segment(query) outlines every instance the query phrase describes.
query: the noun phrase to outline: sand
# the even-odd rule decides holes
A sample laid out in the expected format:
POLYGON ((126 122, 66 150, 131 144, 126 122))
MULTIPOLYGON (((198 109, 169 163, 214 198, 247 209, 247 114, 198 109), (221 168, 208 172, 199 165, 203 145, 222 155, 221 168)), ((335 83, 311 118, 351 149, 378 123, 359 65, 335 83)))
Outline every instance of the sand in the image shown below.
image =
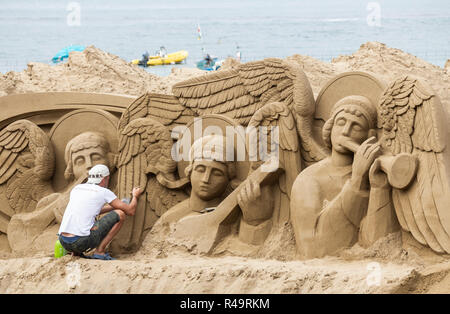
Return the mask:
MULTIPOLYGON (((158 77, 135 65, 131 65, 119 57, 90 46, 82 52, 71 52, 67 63, 56 65, 51 65, 33 62, 28 64, 28 68, 21 72, 9 72, 5 74, 0 74, 0 96, 22 93, 54 91, 100 92, 133 95, 137 96, 147 91, 170 94, 171 86, 180 81, 199 75, 207 74, 208 72, 193 68, 173 68, 172 73, 166 77, 158 77)), ((450 59, 444 68, 433 65, 421 59, 402 51, 377 42, 369 42, 362 45, 359 50, 349 56, 339 56, 328 63, 308 56, 296 55, 286 58, 296 61, 301 64, 311 84, 314 94, 318 94, 322 86, 333 76, 346 71, 366 71, 371 72, 388 82, 403 74, 411 74, 423 78, 435 91, 445 104, 450 105, 450 59)), ((239 62, 231 58, 227 58, 220 70, 235 68, 239 62)))
POLYGON ((313 91, 316 96, 329 79, 338 74, 348 71, 361 71, 373 73, 379 78, 388 83, 397 78, 407 74, 423 79, 436 93, 444 104, 447 109, 450 105, 450 59, 444 68, 431 64, 419 58, 398 49, 388 47, 384 44, 376 42, 369 42, 361 45, 360 49, 351 55, 346 55, 335 58, 329 63, 323 62, 308 56, 296 55, 288 57, 304 65, 303 68, 311 84, 313 91))
POLYGON ((368 266, 372 261, 343 262, 338 260, 319 260, 283 262, 272 260, 259 260, 234 257, 225 257, 218 259, 191 257, 170 257, 162 259, 106 261, 79 259, 67 256, 56 261, 50 257, 12 259, 1 261, 0 276, 0 292, 5 293, 39 293, 43 292, 50 293, 68 292, 81 293, 248 293, 393 293, 407 283, 415 273, 414 267, 395 264, 378 264, 382 274, 379 284, 367 284, 368 266))
MULTIPOLYGON (((284 261, 262 258, 251 258, 235 256, 209 257, 194 256, 188 253, 172 252, 164 256, 124 255, 113 261, 102 261, 77 258, 67 255, 59 259, 41 253, 31 257, 11 258, 0 260, 0 293, 178 293, 182 294, 191 293, 201 294, 208 293, 287 293, 294 294, 317 293, 449 293, 450 273, 450 262, 447 257, 430 263, 413 253, 402 249, 397 251, 401 254, 395 258, 383 256, 372 250, 357 249, 358 252, 346 253, 337 257, 329 257, 304 261, 284 261)), ((376 247, 383 246, 392 249, 392 244, 398 242, 398 235, 394 234, 380 241, 376 247)))
MULTIPOLYGON (((281 232, 272 234, 262 249, 250 251, 244 256, 236 256, 225 242, 220 246, 213 257, 199 256, 176 246, 150 232, 147 236, 140 251, 132 255, 121 255, 117 261, 102 261, 82 259, 69 256, 58 259, 51 257, 56 226, 52 226, 34 243, 26 254, 11 252, 5 235, 0 235, 0 293, 295 293, 450 293, 450 259, 448 255, 439 256, 411 241, 407 234, 395 233, 377 241, 372 247, 365 249, 358 246, 341 251, 338 256, 304 261, 297 260, 292 234, 288 226, 281 232)), ((138 95, 146 91, 169 94, 173 84, 188 78, 207 73, 198 69, 175 68, 168 77, 158 77, 113 55, 89 46, 84 52, 72 52, 67 63, 54 66, 32 62, 25 71, 0 74, 0 96, 21 93, 56 91, 100 92, 133 95, 138 95)), ((358 51, 348 56, 340 56, 327 63, 307 56, 295 55, 288 58, 302 65, 316 96, 329 78, 341 72, 355 70, 372 72, 387 82, 400 75, 411 74, 423 78, 435 91, 446 108, 450 108, 450 60, 441 68, 402 51, 376 42, 370 42, 362 45, 358 51)), ((234 67, 238 64, 233 60, 226 60, 221 71, 234 67)))
POLYGON ((0 76, 0 96, 22 93, 58 91, 88 92, 111 93, 137 96, 147 91, 168 94, 172 85, 187 78, 200 75, 207 72, 190 68, 182 69, 174 69, 168 77, 163 78, 152 74, 137 66, 131 65, 119 57, 90 46, 82 52, 71 52, 68 61, 62 64, 54 65, 33 62, 29 63, 27 69, 21 72, 9 72, 0 76))

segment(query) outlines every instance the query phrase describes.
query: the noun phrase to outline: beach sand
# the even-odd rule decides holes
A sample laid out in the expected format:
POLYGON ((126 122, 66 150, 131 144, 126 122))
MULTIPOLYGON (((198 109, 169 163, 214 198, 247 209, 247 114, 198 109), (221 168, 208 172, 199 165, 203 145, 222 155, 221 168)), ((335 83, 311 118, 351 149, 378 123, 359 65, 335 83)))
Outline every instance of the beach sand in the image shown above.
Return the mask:
MULTIPOLYGON (((450 293, 450 260, 448 255, 439 256, 411 241, 407 234, 395 233, 377 241, 372 247, 365 249, 358 246, 341 251, 338 256, 302 261, 296 259, 292 233, 285 238, 269 238, 263 250, 256 254, 245 256, 235 256, 226 249, 214 257, 204 257, 166 245, 151 232, 146 237, 140 250, 133 255, 120 255, 116 261, 101 261, 84 259, 68 256, 58 259, 53 258, 53 246, 57 229, 55 224, 37 239, 34 246, 26 253, 11 252, 5 235, 0 235, 0 293, 450 293)), ((90 46, 83 52, 72 52, 67 63, 54 66, 31 62, 25 71, 0 74, 0 96, 21 93, 57 91, 98 92, 132 95, 137 96, 147 91, 168 94, 175 83, 207 72, 189 68, 174 68, 168 77, 158 77, 113 55, 90 46)), ((443 68, 433 65, 400 50, 388 47, 381 43, 368 42, 351 55, 337 57, 330 62, 324 62, 307 56, 295 55, 288 58, 301 64, 312 86, 315 97, 330 78, 345 71, 369 71, 388 82, 399 76, 407 74, 421 78, 432 87, 447 110, 450 106, 450 62, 443 68)), ((228 60, 222 70, 236 66, 235 62, 228 60)))

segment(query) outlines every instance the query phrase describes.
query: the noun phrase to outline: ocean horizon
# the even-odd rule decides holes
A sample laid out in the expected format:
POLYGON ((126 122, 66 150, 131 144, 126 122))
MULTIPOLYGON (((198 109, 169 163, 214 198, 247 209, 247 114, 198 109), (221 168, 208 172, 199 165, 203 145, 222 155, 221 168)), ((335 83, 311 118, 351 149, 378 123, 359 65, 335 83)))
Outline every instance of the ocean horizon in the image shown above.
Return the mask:
POLYGON ((151 55, 163 45, 169 53, 186 49, 190 54, 184 65, 148 67, 147 71, 160 75, 167 75, 173 67, 195 67, 206 52, 221 59, 235 56, 238 50, 241 54, 243 63, 270 57, 282 58, 295 54, 308 55, 327 62, 343 54, 351 54, 367 41, 378 41, 415 55, 431 63, 443 67, 450 54, 450 44, 448 32, 450 28, 450 1, 445 0, 423 1, 415 0, 379 1, 329 0, 305 1, 281 0, 275 1, 239 0, 216 1, 194 0, 189 1, 171 0, 156 2, 107 0, 88 1, 24 0, 10 1, 0 0, 0 37, 2 41, 0 52, 0 73, 25 70, 28 62, 41 62, 51 64, 52 57, 61 49, 72 44, 87 46, 93 45, 127 60, 139 59, 147 50, 151 55))

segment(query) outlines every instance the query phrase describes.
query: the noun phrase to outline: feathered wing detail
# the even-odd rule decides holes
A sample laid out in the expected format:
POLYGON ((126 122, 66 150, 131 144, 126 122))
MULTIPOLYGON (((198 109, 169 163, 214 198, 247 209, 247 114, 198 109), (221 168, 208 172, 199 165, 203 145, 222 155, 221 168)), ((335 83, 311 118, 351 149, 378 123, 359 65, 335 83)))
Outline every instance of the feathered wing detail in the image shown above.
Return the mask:
POLYGON ((446 114, 438 98, 430 88, 413 78, 407 76, 393 82, 385 91, 380 101, 379 108, 379 125, 383 130, 382 140, 384 147, 390 150, 393 154, 410 153, 417 157, 419 165, 416 177, 412 183, 404 190, 393 189, 393 202, 400 225, 405 231, 409 231, 418 242, 431 248, 437 252, 445 252, 450 253, 450 212, 447 207, 450 202, 450 188, 449 184, 450 164, 450 154, 445 142, 448 135, 446 114))
POLYGON ((175 84, 172 89, 173 94, 177 97, 184 106, 191 109, 199 116, 209 113, 219 114, 223 114, 232 118, 243 125, 247 125, 249 120, 252 115, 260 106, 259 99, 251 94, 245 87, 238 70, 228 70, 194 78, 175 84))
POLYGON ((150 207, 158 218, 163 214, 169 209, 180 202, 187 198, 187 194, 182 191, 175 189, 170 189, 160 184, 157 179, 153 176, 151 176, 148 182, 146 192, 147 190, 147 200, 149 203, 150 207))
POLYGON ((184 125, 192 119, 194 115, 193 111, 183 106, 175 96, 151 93, 145 93, 133 101, 123 113, 119 122, 119 130, 123 130, 132 120, 140 118, 152 118, 171 129, 177 125, 184 125))
POLYGON ((38 201, 43 197, 53 192, 50 181, 54 171, 55 159, 53 148, 48 137, 40 128, 30 121, 24 120, 18 120, 0 131, 0 183, 1 189, 9 203, 1 205, 0 211, 10 218, 14 213, 29 212, 34 210, 38 201))
POLYGON ((185 107, 190 108, 198 116, 208 113, 224 114, 234 119, 243 126, 247 126, 254 113, 267 103, 276 102, 283 102, 294 116, 297 131, 300 137, 302 149, 307 156, 309 160, 317 161, 323 159, 326 155, 325 149, 314 140, 312 133, 315 108, 314 98, 310 84, 300 65, 296 63, 274 58, 264 59, 264 60, 246 63, 241 65, 236 69, 214 73, 200 77, 191 79, 175 84, 172 89, 173 93, 185 107))
MULTIPOLYGON (((278 102, 273 102, 265 105, 255 113, 249 123, 248 127, 254 127, 256 131, 256 137, 249 141, 249 151, 251 160, 259 160, 262 158, 256 158, 255 153, 261 150, 255 143, 268 143, 267 149, 263 148, 269 155, 275 153, 270 148, 278 146, 279 165, 285 169, 284 173, 279 178, 279 185, 275 185, 278 190, 275 196, 274 222, 277 224, 283 224, 289 220, 289 208, 291 188, 295 179, 302 169, 299 140, 293 115, 289 109, 284 103, 278 102)), ((259 166, 259 161, 255 166, 259 166)), ((249 132, 250 136, 253 133, 249 132)))
POLYGON ((140 187, 145 190, 147 196, 143 195, 139 200, 135 215, 126 221, 120 232, 120 246, 129 249, 135 249, 139 244, 142 233, 146 228, 151 227, 145 225, 146 220, 154 224, 154 220, 175 204, 187 197, 182 190, 172 190, 160 184, 159 181, 166 182, 176 181, 174 172, 178 164, 172 159, 171 152, 173 143, 171 138, 169 129, 161 123, 151 118, 137 118, 128 123, 119 133, 118 181, 118 198, 129 198, 133 187, 140 187), (151 212, 156 216, 153 221, 147 217, 151 212))

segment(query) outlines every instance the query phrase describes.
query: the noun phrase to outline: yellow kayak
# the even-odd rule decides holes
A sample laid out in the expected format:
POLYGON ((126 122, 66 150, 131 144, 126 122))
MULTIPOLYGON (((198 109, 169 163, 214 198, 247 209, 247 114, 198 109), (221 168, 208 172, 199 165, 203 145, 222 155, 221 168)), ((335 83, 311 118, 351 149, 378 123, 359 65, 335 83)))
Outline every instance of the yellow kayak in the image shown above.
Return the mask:
MULTIPOLYGON (((175 64, 180 63, 188 57, 188 52, 185 50, 182 50, 162 56, 157 55, 155 56, 149 56, 149 60, 147 61, 147 65, 150 66, 162 65, 175 64)), ((132 64, 140 64, 141 60, 137 59, 136 59, 132 61, 132 64)))

